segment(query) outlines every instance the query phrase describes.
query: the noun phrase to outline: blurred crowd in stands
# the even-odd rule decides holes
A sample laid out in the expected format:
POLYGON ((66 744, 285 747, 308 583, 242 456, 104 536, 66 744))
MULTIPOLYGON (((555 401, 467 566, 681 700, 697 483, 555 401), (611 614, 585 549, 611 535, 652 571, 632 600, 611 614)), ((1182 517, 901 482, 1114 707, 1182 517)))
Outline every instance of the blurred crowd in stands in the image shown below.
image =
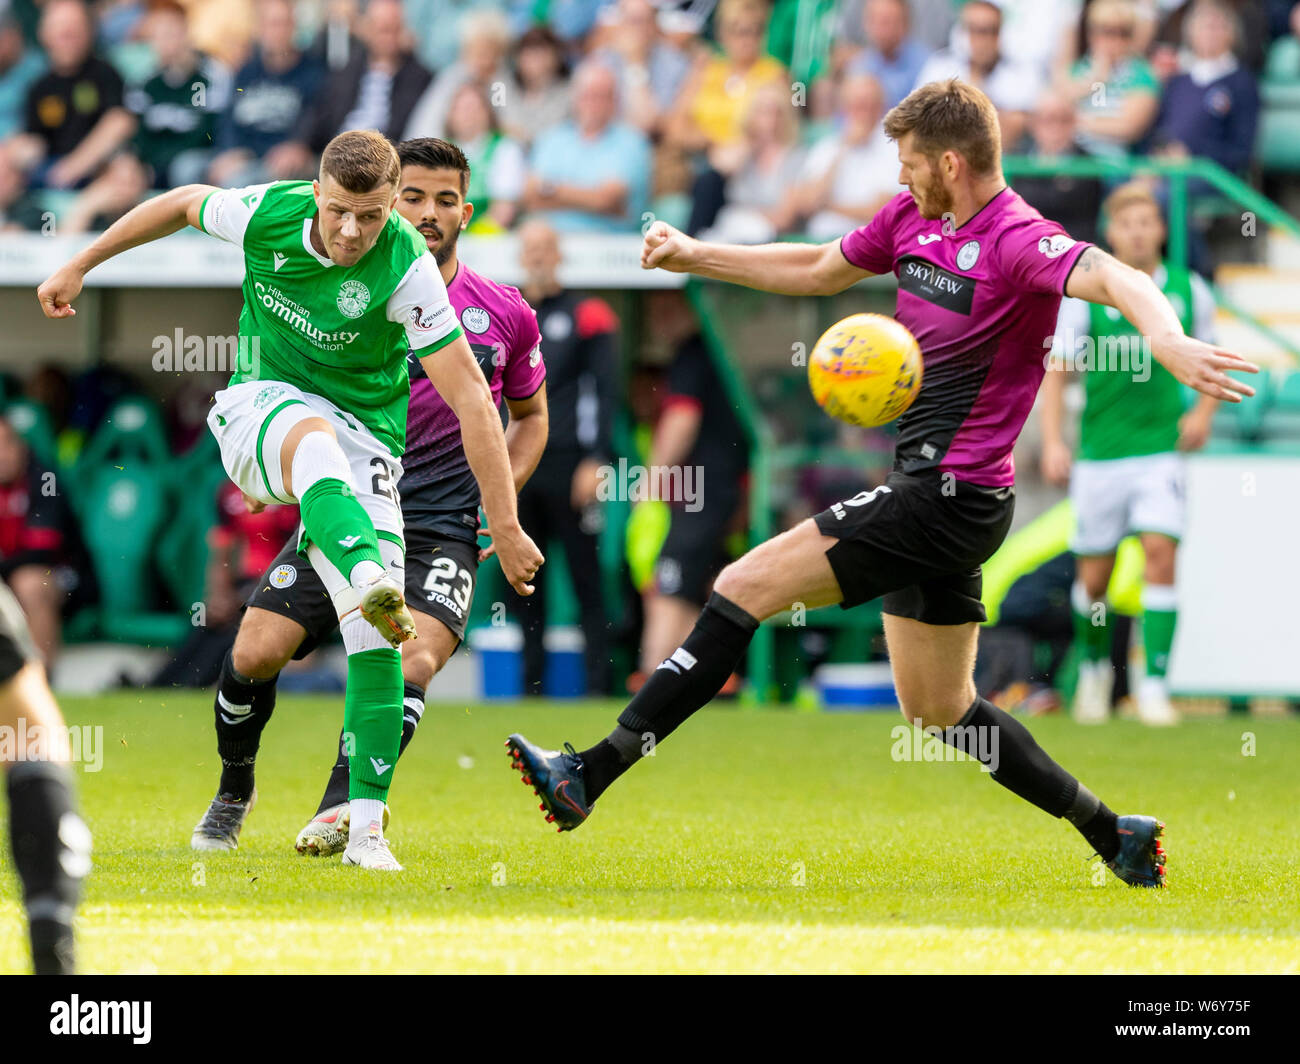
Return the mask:
MULTIPOLYGON (((957 75, 983 87, 1000 110, 1005 151, 1052 158, 1072 155, 1202 157, 1245 175, 1255 158, 1261 103, 1277 112, 1262 152, 1298 162, 1291 118, 1299 114, 1300 7, 1287 0, 575 0, 45 0, 0 0, 0 227, 70 231, 102 227, 150 192, 197 180, 227 186, 313 175, 316 155, 333 135, 348 128, 378 128, 394 139, 433 135, 459 142, 474 166, 475 231, 509 230, 525 215, 543 215, 562 231, 634 232, 657 216, 721 239, 756 242, 799 232, 826 239, 865 221, 896 190, 896 158, 881 131, 881 116, 919 83, 957 75)), ((1098 191, 1046 181, 1039 190, 1044 207, 1088 237, 1098 191)))

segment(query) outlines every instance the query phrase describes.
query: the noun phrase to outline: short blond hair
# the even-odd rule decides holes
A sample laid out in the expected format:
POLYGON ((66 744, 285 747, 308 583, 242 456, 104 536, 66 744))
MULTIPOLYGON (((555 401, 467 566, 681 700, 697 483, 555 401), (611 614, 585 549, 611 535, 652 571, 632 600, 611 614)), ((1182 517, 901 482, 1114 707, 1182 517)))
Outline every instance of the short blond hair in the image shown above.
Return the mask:
POLYGON ((1147 182, 1138 180, 1126 183, 1116 188, 1107 196, 1102 205, 1102 216, 1104 224, 1108 225, 1116 214, 1132 206, 1147 205, 1154 209, 1163 221, 1163 209, 1147 182))
POLYGON ((953 151, 965 158, 974 175, 984 177, 1000 172, 1001 165, 1000 128, 996 110, 987 96, 979 89, 957 78, 935 81, 914 89, 906 98, 888 112, 884 119, 884 131, 889 138, 897 142, 910 133, 916 150, 932 161, 947 151, 953 151))

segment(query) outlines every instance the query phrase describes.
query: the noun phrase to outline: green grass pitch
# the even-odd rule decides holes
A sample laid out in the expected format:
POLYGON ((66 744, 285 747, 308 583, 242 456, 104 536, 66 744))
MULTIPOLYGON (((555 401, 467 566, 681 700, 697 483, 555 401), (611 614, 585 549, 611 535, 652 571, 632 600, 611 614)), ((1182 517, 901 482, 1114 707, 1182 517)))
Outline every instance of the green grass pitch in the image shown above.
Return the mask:
MULTIPOLYGON (((1167 822, 1170 888, 1162 892, 1129 889, 1094 863, 1076 831, 1015 799, 970 762, 899 762, 892 759, 894 715, 816 715, 718 708, 704 711, 613 788, 581 830, 561 836, 544 824, 531 792, 509 768, 502 740, 514 729, 552 747, 569 738, 580 748, 607 732, 617 710, 612 704, 430 705, 418 736, 396 773, 389 836, 406 872, 390 877, 296 855, 291 842, 319 799, 341 717, 341 698, 283 696, 264 738, 258 769, 260 797, 235 854, 193 854, 188 835, 215 788, 217 769, 209 695, 142 692, 64 702, 69 723, 103 725, 103 770, 77 774, 83 810, 96 838, 95 866, 78 921, 82 967, 89 972, 1300 972, 1300 722, 1293 720, 1197 720, 1165 732, 1126 722, 1085 730, 1062 718, 1030 722, 1038 740, 1117 811, 1155 813, 1167 822)), ((8 853, 0 864, 0 974, 24 971, 28 962, 8 853)))

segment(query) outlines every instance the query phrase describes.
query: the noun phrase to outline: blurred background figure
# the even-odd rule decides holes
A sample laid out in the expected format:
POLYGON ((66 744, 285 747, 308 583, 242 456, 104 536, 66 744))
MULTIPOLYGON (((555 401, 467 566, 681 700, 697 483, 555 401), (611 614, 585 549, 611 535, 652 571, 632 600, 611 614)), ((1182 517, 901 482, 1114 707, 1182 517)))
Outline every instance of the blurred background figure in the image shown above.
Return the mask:
POLYGON ((7 4, 0 8, 0 142, 20 131, 28 88, 46 70, 46 63, 39 49, 28 45, 24 40, 21 27, 7 4))
POLYGON ((430 82, 431 75, 410 52, 407 44, 409 37, 399 0, 370 0, 361 19, 359 29, 365 48, 353 56, 345 67, 330 74, 307 119, 303 144, 315 157, 338 132, 355 129, 377 129, 395 142, 399 140, 418 101, 430 82))
POLYGON ((537 213, 560 231, 637 231, 649 200, 650 146, 643 134, 620 120, 617 82, 613 72, 591 59, 576 69, 573 79, 573 120, 542 133, 534 143, 524 195, 524 209, 537 213))
POLYGON ((48 670, 53 667, 61 644, 62 607, 67 597, 67 566, 71 553, 72 517, 54 474, 40 465, 8 420, 0 417, 0 576, 13 592, 26 615, 31 632, 48 670))
POLYGON ((474 10, 462 16, 459 25, 460 52, 455 62, 438 72, 436 78, 424 89, 398 129, 405 129, 403 139, 445 136, 447 116, 454 96, 463 84, 472 83, 485 92, 493 108, 503 108, 518 91, 507 61, 510 45, 509 22, 499 10, 474 10))
POLYGON ((656 497, 669 506, 670 526, 655 566, 653 584, 643 595, 644 626, 640 658, 640 676, 632 681, 634 688, 682 643, 707 599, 714 579, 728 559, 724 545, 743 505, 748 468, 748 442, 700 332, 698 320, 683 291, 658 289, 648 295, 648 323, 652 342, 666 346, 672 353, 666 388, 654 433, 649 465, 651 475, 662 477, 656 497), (670 490, 669 470, 682 491, 670 490))
POLYGON ((1090 154, 1116 158, 1139 148, 1150 131, 1160 106, 1160 84, 1150 64, 1143 55, 1138 42, 1140 22, 1137 8, 1127 0, 1097 0, 1086 9, 1086 51, 1071 67, 1058 86, 1075 102, 1078 124, 1076 139, 1090 154))
POLYGON ((985 91, 997 110, 1004 152, 1015 150, 1024 134, 1028 117, 1040 89, 1040 75, 1033 67, 1020 62, 1002 48, 1000 38, 1002 19, 1001 8, 992 0, 972 0, 961 8, 958 28, 954 34, 954 46, 934 54, 924 62, 915 85, 957 77, 985 91))
POLYGON ((123 105, 123 80, 114 68, 95 51, 95 24, 88 8, 79 0, 48 0, 41 12, 39 35, 50 69, 30 84, 26 99, 23 129, 4 145, 14 163, 26 172, 32 185, 53 188, 74 188, 86 183, 135 132, 135 119, 123 105))
POLYGON ((690 62, 683 50, 666 38, 660 29, 655 6, 648 0, 621 0, 612 10, 614 14, 602 47, 595 53, 595 57, 614 72, 618 79, 625 121, 653 139, 664 132, 666 120, 678 97, 690 69, 690 62))
POLYGON ((752 96, 743 121, 741 142, 716 155, 724 182, 698 182, 689 228, 703 239, 729 243, 766 243, 793 231, 799 215, 798 198, 793 192, 803 167, 803 153, 799 148, 795 113, 787 90, 768 84, 752 96))
MULTIPOLYGON (((1077 239, 1091 241, 1096 239, 1097 224, 1103 192, 1101 182, 1097 178, 1058 173, 1053 175, 1022 177, 1016 180, 1015 189, 1027 202, 1046 217, 1057 221, 1077 239)), ((1086 155, 1075 141, 1076 111, 1073 101, 1063 93, 1051 89, 1040 97, 1029 120, 1029 157, 1040 161, 1068 160, 1086 155)))
POLYGON ((208 180, 217 186, 232 187, 298 177, 311 173, 311 152, 296 138, 326 76, 322 64, 300 51, 295 43, 296 25, 291 0, 260 0, 257 10, 257 35, 252 55, 236 74, 228 103, 218 119, 214 157, 209 168, 208 180))
POLYGON ((863 7, 862 26, 867 45, 848 64, 847 72, 851 74, 867 74, 876 78, 884 89, 886 110, 896 106, 914 87, 931 50, 910 33, 910 13, 907 0, 867 0, 863 7))
POLYGON ((563 42, 548 28, 539 26, 529 30, 516 42, 513 52, 513 70, 516 91, 506 93, 502 125, 509 135, 522 145, 529 146, 538 133, 564 122, 570 114, 569 67, 563 42))
POLYGON ((498 111, 491 107, 487 94, 475 83, 465 82, 453 97, 447 122, 448 138, 464 152, 472 167, 467 198, 476 207, 468 231, 477 233, 502 232, 513 224, 518 213, 527 175, 525 153, 514 140, 503 134, 497 123, 498 111))
POLYGON ((778 61, 763 53, 763 41, 767 31, 768 7, 762 0, 722 0, 716 12, 715 29, 720 53, 700 53, 680 93, 666 128, 666 136, 675 148, 690 155, 711 155, 715 149, 733 147, 743 139, 743 118, 754 95, 765 85, 777 86, 789 93, 785 70, 778 61))
MULTIPOLYGON (((1085 398, 1079 435, 1079 460, 1073 463, 1062 429, 1064 371, 1047 372, 1043 387, 1043 473, 1050 482, 1069 485, 1077 524, 1071 548, 1078 557, 1077 578, 1072 593, 1080 667, 1073 714, 1082 723, 1102 723, 1109 717, 1113 686, 1109 608, 1105 597, 1121 540, 1139 534, 1145 558, 1142 623, 1147 672, 1138 692, 1138 716, 1145 724, 1168 725, 1178 721, 1165 678, 1177 620, 1176 552, 1185 529, 1185 471, 1182 453, 1200 449, 1207 442, 1218 401, 1201 395, 1189 409, 1181 383, 1149 356, 1149 344, 1116 309, 1069 298, 1062 301, 1053 352, 1070 361, 1091 350, 1094 356, 1081 372, 1085 398)), ((1215 301, 1207 285, 1195 274, 1161 260, 1166 230, 1158 201, 1144 183, 1132 182, 1116 189, 1103 204, 1106 240, 1118 260, 1149 275, 1164 292, 1187 334, 1214 344, 1215 301)))
POLYGON ((149 188, 161 190, 201 181, 210 159, 216 130, 216 116, 226 108, 230 93, 230 73, 195 50, 191 42, 186 11, 176 0, 162 0, 149 10, 144 23, 144 34, 158 62, 157 72, 137 88, 128 89, 125 98, 127 108, 136 116, 137 128, 130 150, 146 169, 149 188))
POLYGON ((838 94, 835 128, 814 142, 808 154, 796 192, 798 210, 807 219, 803 230, 811 240, 822 242, 838 238, 857 227, 866 224, 884 204, 902 189, 897 180, 897 150, 885 136, 880 124, 884 111, 883 92, 878 81, 869 75, 848 75, 842 80, 838 94))
MULTIPOLYGON (((588 695, 612 694, 608 614, 600 574, 598 542, 605 523, 604 502, 596 497, 602 469, 607 470, 613 457, 612 426, 618 387, 618 320, 608 303, 565 290, 556 276, 560 261, 558 235, 546 222, 531 219, 520 228, 520 262, 526 274, 521 291, 536 313, 546 360, 550 436, 540 462, 518 497, 520 521, 540 547, 559 539, 582 613, 588 695)), ((527 599, 506 591, 523 628, 525 692, 541 695, 545 663, 546 584, 550 577, 545 566, 534 579, 535 593, 527 599)))

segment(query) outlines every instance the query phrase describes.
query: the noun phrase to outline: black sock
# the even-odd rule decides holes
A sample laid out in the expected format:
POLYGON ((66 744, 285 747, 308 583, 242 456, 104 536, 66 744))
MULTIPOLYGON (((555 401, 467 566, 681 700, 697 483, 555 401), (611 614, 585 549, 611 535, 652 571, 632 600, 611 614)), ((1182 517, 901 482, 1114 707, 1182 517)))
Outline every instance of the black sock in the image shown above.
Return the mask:
POLYGON ((628 730, 641 734, 646 742, 658 744, 718 693, 737 665, 758 627, 758 621, 734 603, 714 591, 692 630, 679 649, 657 667, 618 718, 618 723, 628 730))
POLYGON ((74 970, 73 917, 79 894, 81 880, 90 868, 90 835, 75 809, 68 770, 64 766, 48 762, 26 761, 13 764, 7 778, 12 846, 15 866, 22 888, 23 900, 28 916, 35 974, 72 974, 74 970))
POLYGON ((592 803, 620 776, 630 767, 633 761, 624 758, 609 739, 602 739, 593 747, 578 754, 583 762, 583 783, 588 805, 592 803))
POLYGON ((580 754, 584 764, 584 786, 589 801, 594 801, 618 777, 716 695, 737 666, 760 622, 734 603, 714 591, 710 597, 690 634, 679 648, 654 671, 618 718, 618 725, 608 738, 580 754))
POLYGON ((996 782, 1055 817, 1064 817, 1074 825, 1105 860, 1114 859, 1119 847, 1115 815, 1075 778, 1049 757, 1021 722, 984 699, 978 697, 958 725, 944 730, 944 741, 985 764, 997 766, 991 775, 996 782))
POLYGON ((252 793, 254 786, 254 766, 261 734, 272 714, 275 704, 277 676, 266 680, 253 680, 238 674, 232 665, 232 652, 226 655, 222 665, 214 707, 219 754, 223 766, 218 792, 242 801, 252 793))
POLYGON ((425 704, 425 689, 409 681, 405 681, 403 693, 403 720, 402 733, 399 750, 399 755, 404 752, 413 737, 423 715, 425 704))
MULTIPOLYGON (((339 738, 338 753, 325 790, 318 807, 317 814, 348 801, 349 797, 350 778, 349 759, 341 730, 339 738)), ((417 685, 408 681, 404 685, 403 701, 404 705, 402 733, 399 750, 399 758, 411 740, 420 721, 424 708, 425 690, 417 685)))

